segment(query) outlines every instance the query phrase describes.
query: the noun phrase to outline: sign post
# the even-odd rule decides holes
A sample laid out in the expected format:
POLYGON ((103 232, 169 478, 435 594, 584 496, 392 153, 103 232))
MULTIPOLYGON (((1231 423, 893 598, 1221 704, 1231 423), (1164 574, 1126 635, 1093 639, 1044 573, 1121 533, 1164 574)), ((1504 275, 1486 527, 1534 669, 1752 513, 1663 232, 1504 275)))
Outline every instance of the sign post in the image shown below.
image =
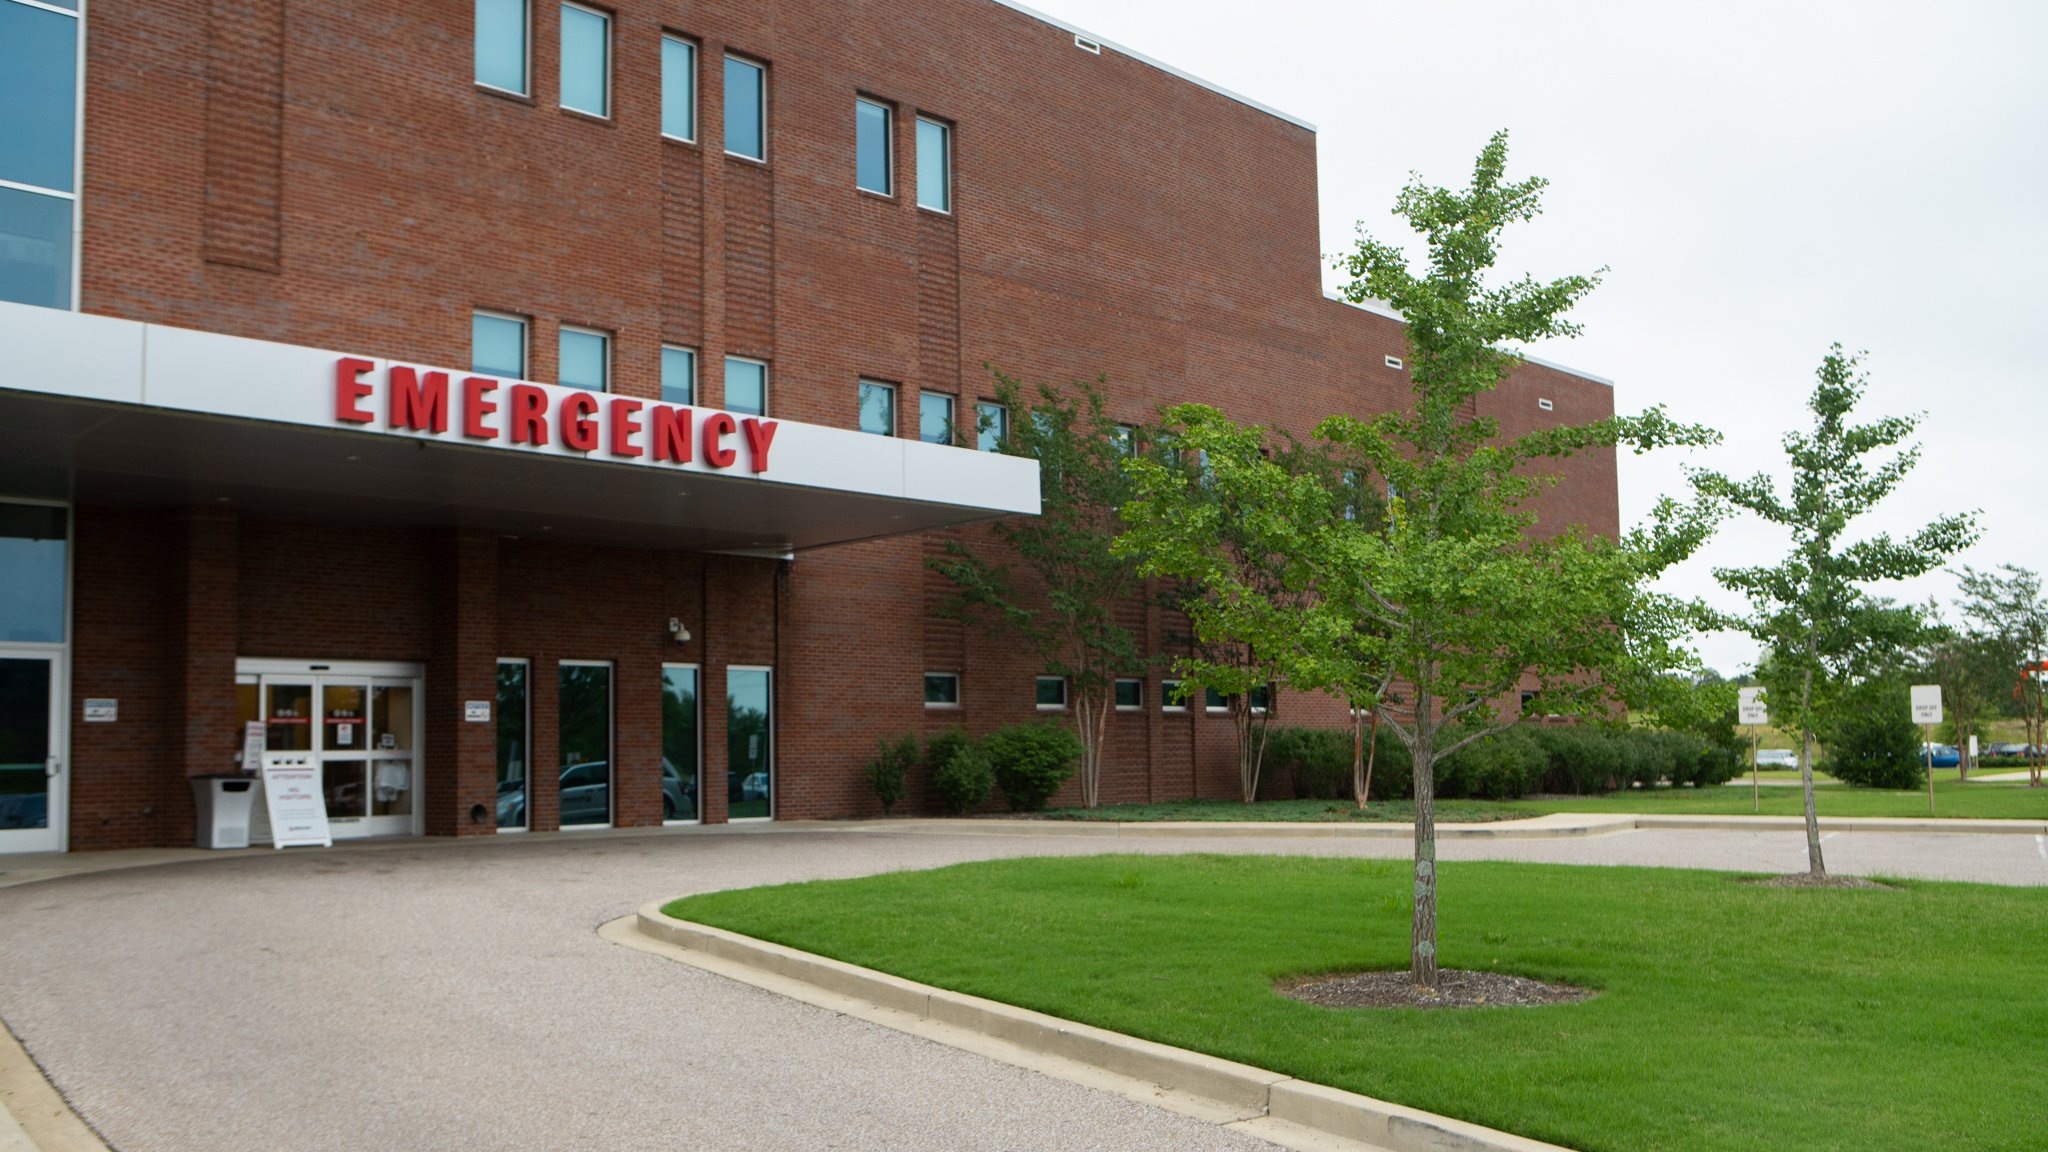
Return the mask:
POLYGON ((1911 707, 1914 721, 1923 726, 1930 814, 1934 813, 1935 809, 1932 746, 1933 727, 1943 720, 1943 712, 1940 687, 1936 685, 1915 685, 1910 688, 1911 707))
POLYGON ((1757 737, 1757 726, 1769 724, 1767 707, 1763 698, 1764 690, 1758 686, 1738 689, 1739 721, 1750 727, 1753 788, 1753 811, 1760 814, 1760 773, 1758 764, 1757 737))

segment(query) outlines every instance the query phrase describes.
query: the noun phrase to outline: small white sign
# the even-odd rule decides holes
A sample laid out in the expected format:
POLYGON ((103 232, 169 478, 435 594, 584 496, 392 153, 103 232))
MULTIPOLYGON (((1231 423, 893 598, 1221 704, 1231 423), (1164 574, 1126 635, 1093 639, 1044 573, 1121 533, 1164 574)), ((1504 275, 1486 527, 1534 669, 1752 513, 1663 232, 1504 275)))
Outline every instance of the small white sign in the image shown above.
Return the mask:
POLYGON ((491 721, 491 702, 487 700, 471 700, 464 703, 464 721, 472 723, 487 723, 491 721))
POLYGON ((118 715, 118 700, 113 698, 88 698, 84 701, 83 718, 86 723, 107 723, 116 722, 118 715))
POLYGON ((243 772, 252 774, 260 771, 264 751, 266 750, 267 739, 265 725, 259 721, 250 721, 245 724, 243 746, 239 761, 243 772))
POLYGON ((1974 733, 1968 737, 1968 754, 1970 759, 1974 762, 1979 756, 1979 749, 1978 738, 1974 733))
POLYGON ((1936 685, 1915 685, 1910 688, 1911 704, 1913 723, 1927 725, 1942 723, 1943 711, 1940 686, 1936 685))
POLYGON ((1768 711, 1763 699, 1764 689, 1757 687, 1739 688, 1738 697, 1739 723, 1746 725, 1769 725, 1768 711))
POLYGON ((321 766, 309 756, 296 755, 265 763, 263 767, 264 794, 275 848, 281 849, 292 846, 333 846, 321 777, 321 766))

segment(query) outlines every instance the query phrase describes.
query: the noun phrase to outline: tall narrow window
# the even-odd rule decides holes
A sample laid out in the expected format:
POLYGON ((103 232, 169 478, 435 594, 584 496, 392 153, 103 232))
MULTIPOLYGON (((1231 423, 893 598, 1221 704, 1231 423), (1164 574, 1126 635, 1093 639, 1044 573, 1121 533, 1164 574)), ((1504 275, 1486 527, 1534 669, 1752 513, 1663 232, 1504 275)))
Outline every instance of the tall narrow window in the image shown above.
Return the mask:
POLYGON ((892 195, 891 154, 891 111, 886 105, 868 99, 856 99, 856 123, 857 185, 860 189, 884 195, 892 195))
POLYGON ((77 185, 75 169, 76 154, 79 20, 76 13, 0 0, 0 300, 65 309, 72 307, 74 224, 77 185))
POLYGON ((696 134, 696 46, 690 42, 674 36, 664 35, 661 42, 662 130, 664 135, 684 141, 694 141, 696 134))
POLYGON ((501 660, 497 662, 496 723, 496 825, 501 830, 526 829, 530 786, 528 769, 530 750, 529 725, 529 664, 524 660, 501 660))
POLYGON ((916 122, 916 173, 918 205, 922 207, 942 212, 951 212, 951 126, 919 116, 916 122))
POLYGON ((528 91, 528 21, 527 0, 475 0, 475 79, 478 84, 524 96, 528 91))
POLYGON ((756 160, 765 160, 766 94, 765 67, 735 56, 726 56, 724 71, 725 151, 756 160))
POLYGON ((772 673, 768 668, 733 666, 726 670, 728 698, 728 819, 766 818, 772 815, 773 738, 772 673))
POLYGON ((725 409, 732 412, 759 416, 766 414, 767 364, 735 357, 727 357, 725 363, 725 409))
POLYGON ((919 439, 927 443, 949 444, 953 442, 954 428, 954 398, 941 393, 921 392, 919 399, 919 439))
POLYGON ((565 386, 601 392, 608 390, 608 338, 603 332, 565 327, 559 332, 559 353, 558 382, 565 386))
POLYGON ((889 385, 870 381, 861 381, 859 385, 859 422, 861 431, 876 435, 895 436, 895 388, 889 385))
POLYGON ((609 115, 609 17, 590 9, 566 3, 561 7, 561 106, 602 118, 609 115))
POLYGON ((1000 404, 984 401, 977 403, 978 449, 986 452, 999 452, 1007 432, 1007 410, 1000 404))
POLYGON ((0 502, 0 642, 61 643, 66 639, 66 589, 68 518, 67 510, 59 506, 0 502))
POLYGON ((524 320, 506 315, 478 312, 472 316, 472 372, 482 375, 508 379, 524 379, 526 374, 526 324, 524 320))
POLYGON ((612 668, 608 663, 563 661, 558 667, 559 681, 558 720, 559 790, 559 822, 562 827, 602 825, 611 823, 612 668))
POLYGON ((695 404, 696 357, 693 350, 665 345, 661 353, 661 399, 667 403, 688 405, 695 404))
POLYGON ((662 808, 664 821, 691 821, 699 818, 699 739, 698 670, 695 665, 672 665, 663 666, 662 731, 662 808))

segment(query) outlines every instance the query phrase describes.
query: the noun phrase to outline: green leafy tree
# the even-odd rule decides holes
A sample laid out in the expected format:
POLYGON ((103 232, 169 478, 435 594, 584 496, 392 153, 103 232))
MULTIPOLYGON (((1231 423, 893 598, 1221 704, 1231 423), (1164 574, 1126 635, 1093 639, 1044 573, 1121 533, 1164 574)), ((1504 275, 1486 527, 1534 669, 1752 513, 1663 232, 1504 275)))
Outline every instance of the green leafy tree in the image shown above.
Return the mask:
POLYGON ((1852 423, 1851 416, 1867 385, 1856 360, 1836 344, 1822 362, 1808 406, 1815 417, 1810 431, 1786 433, 1784 444, 1792 474, 1789 493, 1781 498, 1768 474, 1738 481, 1714 471, 1695 471, 1694 483, 1707 497, 1722 499, 1790 532, 1791 553, 1776 565, 1715 569, 1716 580, 1749 599, 1750 614, 1732 622, 1761 643, 1770 659, 1760 668, 1778 723, 1798 730, 1810 876, 1826 880, 1812 780, 1815 738, 1845 687, 1863 676, 1872 665, 1911 646, 1922 633, 1922 611, 1874 598, 1865 586, 1873 581, 1910 578, 1930 571, 1977 538, 1972 515, 1942 516, 1903 540, 1884 533, 1850 543, 1843 540, 1852 522, 1872 509, 1900 484, 1918 460, 1918 447, 1899 448, 1917 426, 1913 417, 1884 417, 1867 424, 1852 423))
POLYGON ((1372 686, 1373 710, 1410 755, 1414 785, 1415 823, 1411 976, 1424 988, 1437 981, 1437 893, 1434 797, 1437 766, 1460 749, 1517 723, 1523 711, 1496 708, 1527 683, 1537 686, 1532 712, 1569 715, 1608 715, 1619 696, 1690 660, 1681 644, 1702 610, 1646 591, 1647 580, 1697 547, 1712 530, 1713 506, 1662 501, 1652 523, 1615 542, 1567 525, 1538 525, 1529 502, 1556 474, 1555 462, 1591 447, 1627 443, 1639 451, 1667 444, 1712 442, 1712 432, 1675 425, 1658 412, 1504 438, 1479 403, 1519 362, 1505 344, 1576 333, 1562 314, 1598 282, 1586 276, 1488 283, 1503 228, 1538 214, 1543 180, 1506 181, 1507 140, 1504 132, 1490 139, 1463 191, 1411 182, 1394 208, 1427 241, 1427 264, 1415 273, 1402 249, 1364 235, 1341 265, 1354 277, 1344 291, 1349 300, 1386 300, 1405 317, 1414 406, 1367 420, 1334 415, 1316 433, 1352 453, 1395 491, 1382 526, 1368 531, 1342 519, 1329 524, 1311 553, 1330 602, 1352 606, 1348 639, 1359 682, 1372 686))
POLYGON ((1930 602, 1925 610, 1929 625, 1916 659, 1927 677, 1940 686, 1945 705, 1944 728, 1959 750, 1959 777, 1967 781, 1969 771, 1975 767, 1968 743, 1973 736, 1982 737, 1984 717, 1995 708, 2006 681, 2005 659, 1995 639, 1972 629, 1955 627, 1939 619, 1938 606, 1930 602))
POLYGON ((2003 564, 2002 575, 1965 566, 1960 570, 1960 611, 1990 642, 2000 665, 2009 695, 2023 721, 2031 760, 2031 785, 2042 785, 2044 745, 2048 745, 2048 707, 2044 707, 2048 673, 2048 598, 2044 598, 2041 576, 2029 569, 2003 564))
POLYGON ((1032 404, 1016 381, 997 372, 997 400, 1011 415, 1001 451, 1040 463, 1041 515, 1003 520, 991 529, 1000 552, 982 552, 959 540, 948 541, 945 552, 926 561, 953 582, 957 594, 941 612, 956 618, 983 617, 1019 640, 1037 657, 1046 673, 1069 680, 1073 719, 1081 746, 1080 771, 1084 805, 1098 806, 1106 725, 1113 703, 1115 678, 1140 674, 1146 665, 1136 634, 1118 620, 1118 609, 1142 586, 1134 561, 1109 547, 1121 528, 1117 511, 1133 491, 1121 468, 1126 450, 1121 428, 1107 414, 1101 381, 1077 383, 1070 391, 1042 384, 1032 404))

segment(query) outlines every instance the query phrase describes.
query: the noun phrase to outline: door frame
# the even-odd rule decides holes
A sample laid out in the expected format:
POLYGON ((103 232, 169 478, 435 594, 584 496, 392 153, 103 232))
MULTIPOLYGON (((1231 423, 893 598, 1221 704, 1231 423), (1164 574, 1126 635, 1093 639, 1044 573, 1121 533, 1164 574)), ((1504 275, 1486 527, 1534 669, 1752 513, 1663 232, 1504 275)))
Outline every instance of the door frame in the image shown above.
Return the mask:
MULTIPOLYGON (((53 719, 49 756, 57 762, 57 773, 48 794, 48 829, 56 833, 49 847, 8 847, 0 840, 0 856, 19 851, 69 852, 69 805, 72 768, 70 740, 72 732, 72 639, 75 627, 77 527, 76 511, 70 501, 0 494, 0 503, 60 508, 64 513, 64 554, 62 639, 56 642, 0 642, 0 650, 30 656, 49 656, 55 663, 51 688, 53 719)), ((73 294, 76 301, 78 268, 73 264, 73 294)), ((79 52, 83 61, 84 39, 80 36, 79 52)), ((83 92, 83 70, 79 81, 83 92)))
POLYGON ((366 816, 330 824, 336 839, 423 834, 425 801, 424 774, 427 753, 424 719, 425 665, 411 662, 242 658, 235 660, 235 683, 248 676, 257 679, 259 720, 262 712, 263 689, 276 682, 309 683, 313 689, 309 705, 316 735, 310 755, 324 767, 325 760, 339 750, 325 748, 323 701, 324 679, 345 680, 361 684, 365 688, 364 746, 360 757, 368 766, 376 763, 369 748, 370 696, 379 681, 408 680, 413 684, 412 814, 403 827, 394 827, 393 822, 406 818, 366 816))
POLYGON ((68 822, 70 766, 69 751, 68 652, 65 644, 0 643, 0 659, 44 660, 50 664, 48 750, 45 763, 46 779, 46 823, 43 829, 0 830, 0 855, 18 852, 68 852, 68 822))

